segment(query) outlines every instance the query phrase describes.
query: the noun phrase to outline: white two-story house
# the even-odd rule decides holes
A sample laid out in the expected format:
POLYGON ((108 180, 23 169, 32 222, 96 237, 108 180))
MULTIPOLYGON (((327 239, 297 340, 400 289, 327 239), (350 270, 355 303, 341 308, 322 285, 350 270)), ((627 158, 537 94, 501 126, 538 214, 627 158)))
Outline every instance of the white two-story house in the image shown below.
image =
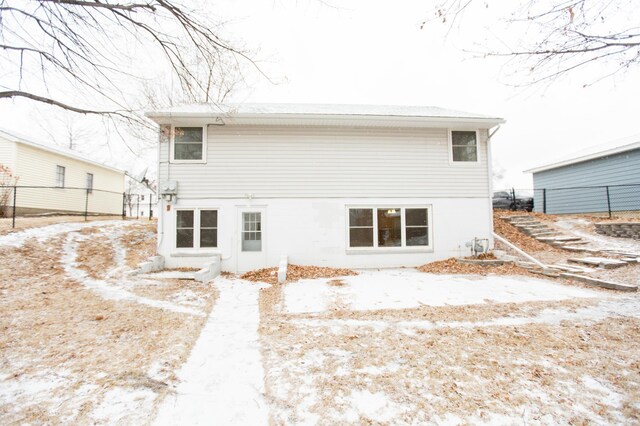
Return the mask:
POLYGON ((283 254, 294 264, 357 268, 414 266, 441 259, 470 253, 465 244, 476 238, 492 240, 490 131, 504 121, 499 118, 429 107, 330 105, 243 104, 228 106, 195 105, 147 113, 160 126, 158 175, 160 186, 158 253, 164 257, 166 267, 200 267, 211 257, 220 255, 222 270, 240 272, 277 265, 283 254))

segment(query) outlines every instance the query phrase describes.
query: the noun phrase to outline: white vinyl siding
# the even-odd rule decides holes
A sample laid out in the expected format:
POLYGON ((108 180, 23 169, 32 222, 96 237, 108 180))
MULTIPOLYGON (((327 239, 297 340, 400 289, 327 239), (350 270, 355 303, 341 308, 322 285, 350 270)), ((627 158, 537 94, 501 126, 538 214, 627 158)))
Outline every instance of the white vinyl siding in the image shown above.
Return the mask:
POLYGON ((208 126, 207 164, 169 164, 169 138, 163 138, 160 147, 160 181, 170 178, 179 182, 179 197, 183 199, 249 197, 326 197, 465 197, 484 198, 489 196, 486 130, 478 131, 478 161, 461 168, 450 163, 449 132, 443 128, 374 128, 255 126, 228 126, 208 126))

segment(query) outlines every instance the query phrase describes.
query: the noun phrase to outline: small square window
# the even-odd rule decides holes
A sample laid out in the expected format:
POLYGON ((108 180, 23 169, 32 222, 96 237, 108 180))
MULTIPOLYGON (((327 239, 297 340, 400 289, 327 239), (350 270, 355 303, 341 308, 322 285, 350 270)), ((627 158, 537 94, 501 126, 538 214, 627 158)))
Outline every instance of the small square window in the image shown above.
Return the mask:
POLYGON ((451 138, 452 160, 455 162, 478 162, 477 142, 476 131, 451 131, 451 138))
POLYGON ((173 142, 173 160, 204 160, 204 127, 174 127, 173 142))

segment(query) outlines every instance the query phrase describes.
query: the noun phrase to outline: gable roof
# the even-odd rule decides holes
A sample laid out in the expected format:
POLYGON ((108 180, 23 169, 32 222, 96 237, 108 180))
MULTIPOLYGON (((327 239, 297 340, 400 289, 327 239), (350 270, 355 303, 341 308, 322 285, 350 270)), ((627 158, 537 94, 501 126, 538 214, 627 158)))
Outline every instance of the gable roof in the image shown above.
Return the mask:
POLYGON ((550 163, 532 168, 524 171, 530 173, 535 173, 575 164, 616 154, 622 153, 640 148, 640 134, 632 136, 589 147, 565 157, 562 157, 550 163))
POLYGON ((435 122, 439 123, 454 122, 483 125, 483 127, 492 127, 505 121, 501 118, 429 106, 356 105, 338 104, 326 104, 244 103, 242 104, 201 104, 178 106, 156 111, 147 112, 146 116, 160 123, 169 119, 219 118, 223 120, 227 119, 243 122, 254 120, 261 120, 265 122, 271 119, 280 121, 289 119, 306 121, 321 119, 325 121, 332 119, 336 120, 356 122, 376 120, 381 121, 387 120, 400 123, 435 122))
POLYGON ((12 142, 18 143, 56 154, 71 158, 79 161, 87 163, 113 171, 121 173, 125 173, 123 170, 95 161, 73 150, 61 147, 48 145, 44 143, 31 138, 3 128, 0 128, 0 137, 1 137, 12 142))

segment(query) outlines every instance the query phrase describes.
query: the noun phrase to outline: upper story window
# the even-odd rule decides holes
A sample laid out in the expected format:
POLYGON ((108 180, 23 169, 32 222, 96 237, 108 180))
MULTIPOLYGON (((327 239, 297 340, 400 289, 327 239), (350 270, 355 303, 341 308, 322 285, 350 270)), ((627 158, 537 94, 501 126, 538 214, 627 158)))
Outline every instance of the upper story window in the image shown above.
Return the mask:
POLYGON ((451 145, 451 157, 453 162, 478 162, 478 152, 477 131, 451 131, 450 139, 451 145))
POLYGON ((91 193, 93 190, 93 181, 94 175, 91 173, 87 173, 86 176, 86 188, 89 193, 91 193))
POLYGON ((65 187, 65 167, 57 165, 56 168, 56 187, 63 188, 65 187))
POLYGON ((171 160, 177 162, 204 162, 206 158, 206 127, 190 127, 174 126, 171 139, 171 160))

